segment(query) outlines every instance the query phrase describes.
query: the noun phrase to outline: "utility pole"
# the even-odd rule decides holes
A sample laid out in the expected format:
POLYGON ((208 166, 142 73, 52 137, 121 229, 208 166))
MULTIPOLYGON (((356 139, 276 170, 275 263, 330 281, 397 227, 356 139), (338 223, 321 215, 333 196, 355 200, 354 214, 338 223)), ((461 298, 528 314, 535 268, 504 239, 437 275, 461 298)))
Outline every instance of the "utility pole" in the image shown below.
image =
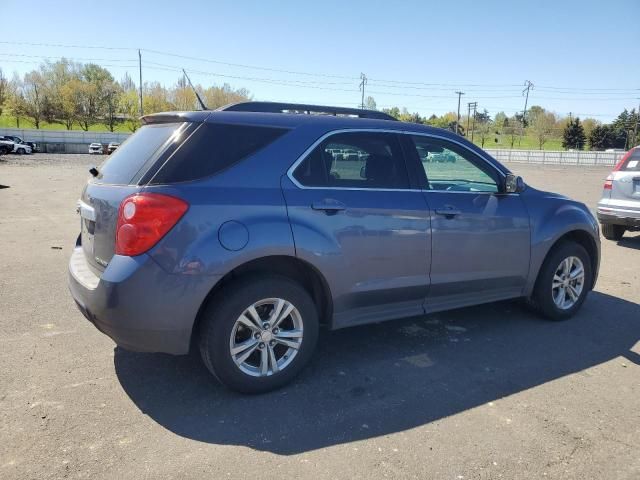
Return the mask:
POLYGON ((468 110, 467 127, 467 131, 466 133, 467 137, 470 130, 469 125, 470 120, 471 116, 471 110, 473 107, 474 111, 474 115, 473 126, 471 130, 471 132, 472 136, 471 141, 473 141, 473 128, 475 125, 475 114, 477 106, 477 102, 469 102, 468 105, 468 110))
POLYGON ((633 141, 634 145, 637 141, 638 125, 640 122, 640 102, 638 108, 638 110, 636 112, 636 121, 634 126, 633 141))
POLYGON ((458 95, 458 103, 457 116, 457 120, 455 129, 455 133, 458 134, 459 132, 460 112, 460 110, 461 96, 464 95, 464 92, 458 91, 454 92, 458 95))
POLYGON ((367 82, 367 78, 365 74, 361 73, 360 77, 361 81, 359 85, 359 87, 362 93, 361 102, 361 109, 365 108, 364 100, 365 96, 365 86, 367 82))
POLYGON ((527 107, 528 101, 529 92, 534 86, 532 82, 528 80, 526 80, 524 86, 525 84, 525 87, 522 92, 522 95, 525 96, 525 102, 524 106, 522 122, 520 136, 519 141, 519 145, 520 147, 522 136, 523 136, 524 124, 526 120, 527 107))
POLYGON ((477 106, 477 102, 473 102, 473 116, 472 129, 472 133, 471 142, 473 142, 475 129, 476 116, 477 112, 476 113, 477 106))
POLYGON ((138 49, 139 59, 139 101, 140 103, 139 108, 140 112, 140 116, 144 116, 143 107, 143 95, 142 76, 141 57, 141 53, 140 49, 138 49))

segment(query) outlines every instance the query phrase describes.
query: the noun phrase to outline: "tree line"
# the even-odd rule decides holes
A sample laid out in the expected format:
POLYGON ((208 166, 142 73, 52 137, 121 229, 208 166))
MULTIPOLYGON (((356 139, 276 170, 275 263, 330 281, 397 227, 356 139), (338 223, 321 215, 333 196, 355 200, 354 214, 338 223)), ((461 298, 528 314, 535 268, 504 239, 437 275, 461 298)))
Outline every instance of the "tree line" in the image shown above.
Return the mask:
MULTIPOLYGON (((64 58, 55 62, 46 62, 21 77, 15 73, 11 80, 7 79, 0 68, 0 114, 9 114, 14 120, 18 129, 22 120, 27 119, 38 129, 43 123, 60 124, 70 130, 77 127, 87 132, 92 125, 103 124, 110 132, 121 126, 133 132, 139 127, 139 93, 136 85, 128 74, 117 82, 106 68, 92 63, 82 64, 64 58)), ((455 131, 476 141, 483 147, 498 143, 513 148, 520 145, 523 135, 533 138, 540 149, 551 139, 562 138, 562 148, 602 150, 610 148, 628 149, 640 142, 640 133, 637 126, 639 116, 636 110, 624 110, 613 122, 606 124, 592 118, 562 117, 540 106, 532 106, 526 112, 508 116, 503 111, 491 116, 486 109, 462 116, 459 122, 455 111, 427 117, 398 107, 381 109, 401 121, 430 125, 455 131)), ((195 95, 184 77, 180 76, 172 86, 167 88, 158 82, 145 82, 143 86, 143 109, 145 114, 175 110, 192 110, 197 108, 195 95)), ((252 99, 250 92, 243 88, 235 89, 225 83, 221 86, 195 87, 209 108, 216 108, 232 103, 252 99)), ((365 102, 365 108, 376 109, 375 99, 369 95, 365 102)))
MULTIPOLYGON (((28 119, 38 130, 44 122, 62 124, 69 130, 77 127, 87 132, 92 125, 103 124, 111 133, 122 123, 132 133, 139 127, 139 95, 137 87, 129 75, 125 75, 120 81, 116 81, 107 69, 93 63, 83 64, 64 59, 54 62, 45 62, 36 69, 21 77, 15 73, 11 80, 7 79, 0 68, 0 115, 4 113, 13 116, 19 129, 21 120, 28 119)), ((157 82, 145 82, 143 86, 143 109, 145 114, 174 110, 194 110, 196 103, 195 94, 181 75, 174 85, 168 88, 157 82)), ((251 93, 244 88, 234 89, 227 84, 221 86, 195 87, 209 108, 215 108, 231 103, 251 99, 251 93)))
MULTIPOLYGON (((571 115, 562 117, 539 106, 532 106, 527 112, 525 117, 521 112, 509 117, 503 112, 498 112, 492 117, 486 109, 470 115, 462 115, 458 124, 456 112, 449 112, 440 116, 432 115, 426 118, 416 112, 411 113, 405 108, 392 107, 381 110, 402 121, 429 125, 455 131, 464 136, 477 140, 482 147, 490 147, 492 143, 501 143, 513 148, 518 146, 523 134, 534 138, 540 150, 552 138, 561 138, 563 149, 581 150, 587 147, 592 150, 603 150, 612 148, 627 149, 640 144, 640 115, 635 109, 622 111, 611 123, 606 124, 592 118, 581 119, 571 115)), ((365 103, 366 108, 376 108, 375 100, 370 96, 365 103)))

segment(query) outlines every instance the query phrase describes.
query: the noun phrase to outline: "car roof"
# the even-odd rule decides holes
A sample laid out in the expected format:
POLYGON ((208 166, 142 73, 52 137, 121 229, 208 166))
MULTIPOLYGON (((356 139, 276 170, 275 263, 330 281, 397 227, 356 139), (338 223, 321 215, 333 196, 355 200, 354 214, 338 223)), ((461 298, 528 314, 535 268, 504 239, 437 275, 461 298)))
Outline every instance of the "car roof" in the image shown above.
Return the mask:
POLYGON ((141 118, 144 124, 168 123, 179 122, 242 124, 268 126, 286 128, 294 128, 305 125, 313 125, 321 129, 331 130, 348 129, 368 129, 411 132, 431 134, 453 138, 458 137, 455 133, 435 127, 406 122, 368 118, 360 118, 340 115, 281 113, 247 112, 237 111, 183 111, 179 112, 165 112, 147 115, 141 118))

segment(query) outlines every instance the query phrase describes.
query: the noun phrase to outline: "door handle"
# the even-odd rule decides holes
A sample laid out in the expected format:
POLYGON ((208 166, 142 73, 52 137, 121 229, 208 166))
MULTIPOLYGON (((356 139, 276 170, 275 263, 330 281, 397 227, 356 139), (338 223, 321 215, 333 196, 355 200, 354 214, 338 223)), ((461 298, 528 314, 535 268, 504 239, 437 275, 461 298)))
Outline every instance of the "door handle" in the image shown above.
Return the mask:
POLYGON ((448 206, 444 208, 437 209, 435 210, 435 214, 444 216, 449 219, 459 215, 461 214, 461 211, 453 207, 449 206, 448 206))
POLYGON ((313 202, 311 206, 313 210, 318 210, 323 211, 327 214, 334 214, 338 212, 346 209, 346 205, 336 200, 330 199, 326 199, 321 201, 313 202))

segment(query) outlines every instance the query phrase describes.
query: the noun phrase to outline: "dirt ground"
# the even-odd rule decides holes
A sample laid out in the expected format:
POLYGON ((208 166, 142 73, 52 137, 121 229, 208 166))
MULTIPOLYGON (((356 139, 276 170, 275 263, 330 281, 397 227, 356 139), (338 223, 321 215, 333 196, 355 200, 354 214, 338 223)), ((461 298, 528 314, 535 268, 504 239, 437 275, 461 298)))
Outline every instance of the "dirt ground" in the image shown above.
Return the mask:
MULTIPOLYGON (((601 272, 597 286, 575 319, 557 324, 540 319, 512 301, 417 318, 323 333, 313 363, 293 385, 265 396, 241 396, 222 389, 208 374, 196 358, 133 353, 118 348, 82 317, 66 289, 67 263, 80 226, 74 206, 94 159, 87 156, 36 155, 28 157, 1 157, 0 188, 0 479, 310 478, 521 479, 640 479, 640 234, 628 234, 619 243, 603 240, 601 272)), ((516 165, 509 166, 534 186, 567 194, 594 208, 609 169, 516 165)))

